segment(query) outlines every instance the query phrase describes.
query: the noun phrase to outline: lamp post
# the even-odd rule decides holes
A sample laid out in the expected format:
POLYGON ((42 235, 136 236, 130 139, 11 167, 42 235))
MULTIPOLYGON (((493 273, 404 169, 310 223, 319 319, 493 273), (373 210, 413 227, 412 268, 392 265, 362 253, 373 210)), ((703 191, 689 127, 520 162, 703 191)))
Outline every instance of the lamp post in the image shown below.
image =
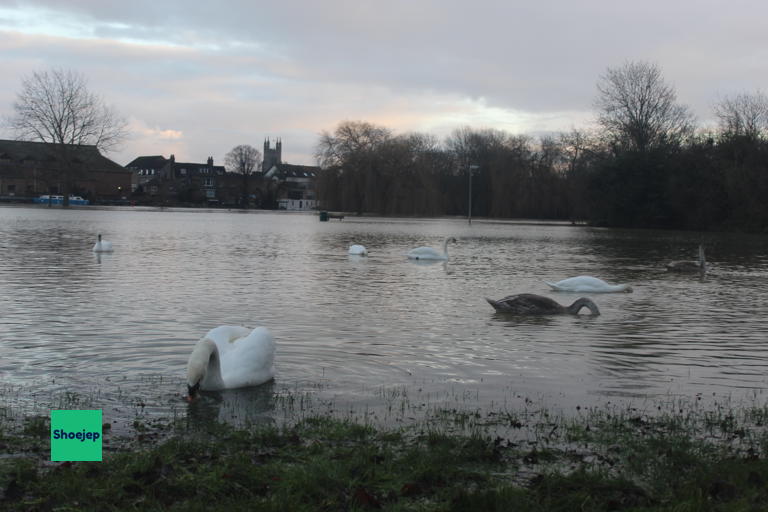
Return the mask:
POLYGON ((472 225, 471 224, 472 218, 472 175, 474 170, 479 169, 479 165, 469 165, 468 170, 468 178, 469 182, 468 191, 468 224, 472 225))

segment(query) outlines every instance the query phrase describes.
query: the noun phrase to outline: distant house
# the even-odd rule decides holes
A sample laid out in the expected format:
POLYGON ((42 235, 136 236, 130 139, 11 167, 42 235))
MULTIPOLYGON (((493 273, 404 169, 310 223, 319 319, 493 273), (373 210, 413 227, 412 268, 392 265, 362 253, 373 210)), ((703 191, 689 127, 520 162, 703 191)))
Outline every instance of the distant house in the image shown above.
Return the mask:
POLYGON ((311 210, 317 207, 315 183, 320 167, 286 164, 282 163, 282 143, 278 140, 275 146, 267 139, 264 143, 264 159, 261 167, 262 171, 249 175, 227 172, 224 166, 214 165, 213 158, 209 157, 205 163, 188 163, 176 162, 174 154, 167 159, 162 156, 140 156, 125 166, 133 172, 132 183, 135 200, 155 204, 181 204, 238 207, 277 208, 289 210, 311 210))
POLYGON ((276 164, 264 174, 264 179, 273 181, 277 186, 276 198, 279 209, 292 210, 311 210, 316 209, 317 205, 315 186, 317 175, 320 170, 320 167, 288 164, 276 164))
POLYGON ((90 145, 65 146, 72 158, 67 162, 63 162, 54 145, 49 143, 8 140, 0 140, 0 197, 6 200, 31 200, 35 197, 45 194, 60 194, 66 189, 64 181, 68 175, 70 183, 69 194, 78 195, 95 202, 121 200, 131 191, 131 172, 101 154, 96 146, 90 145))
POLYGON ((150 201, 168 203, 205 204, 211 206, 239 204, 242 193, 242 175, 234 175, 226 171, 224 166, 214 165, 213 157, 209 157, 205 163, 177 162, 173 154, 167 159, 162 156, 142 156, 135 159, 125 166, 133 172, 134 193, 139 197, 144 196, 150 201))
POLYGON ((279 209, 292 210, 309 210, 316 209, 317 203, 315 189, 316 177, 321 168, 313 166, 295 165, 282 163, 282 142, 278 139, 273 150, 271 146, 269 139, 264 142, 264 156, 262 166, 264 182, 271 183, 270 189, 274 190, 274 198, 276 205, 279 209))
POLYGON ((169 160, 159 154, 158 156, 142 156, 135 159, 126 165, 126 169, 132 170, 132 176, 131 191, 135 192, 147 183, 157 177, 162 169, 166 166, 169 160))

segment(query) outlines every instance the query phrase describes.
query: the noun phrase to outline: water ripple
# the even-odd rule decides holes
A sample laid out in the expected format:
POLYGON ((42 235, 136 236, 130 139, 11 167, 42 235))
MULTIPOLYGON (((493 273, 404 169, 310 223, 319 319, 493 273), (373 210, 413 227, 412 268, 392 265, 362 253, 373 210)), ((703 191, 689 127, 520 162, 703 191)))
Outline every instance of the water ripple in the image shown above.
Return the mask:
POLYGON ((29 385, 39 393, 98 388, 110 400, 124 397, 125 390, 150 389, 172 404, 182 387, 186 360, 194 342, 212 327, 225 324, 269 326, 278 342, 278 382, 294 389, 314 389, 319 382, 329 396, 359 394, 361 388, 402 386, 437 395, 458 385, 478 391, 484 401, 502 403, 511 392, 553 396, 562 401, 583 404, 597 398, 662 396, 671 393, 731 393, 765 388, 767 351, 763 338, 768 326, 768 293, 763 284, 768 274, 768 237, 705 234, 710 272, 705 278, 666 274, 664 262, 693 254, 703 235, 667 232, 606 230, 548 224, 476 221, 471 227, 458 220, 362 219, 320 224, 314 216, 284 214, 200 212, 0 208, 0 342, 3 353, 0 382, 29 385), (495 314, 482 298, 525 292, 545 294, 567 305, 580 294, 552 294, 542 282, 583 274, 634 285, 633 294, 589 295, 600 305, 602 316, 511 318, 495 314), (457 237, 449 264, 415 264, 404 257, 409 248, 422 245, 439 247, 448 235, 457 237), (114 243, 115 253, 95 256, 90 249, 98 232, 114 243), (364 243, 371 253, 368 258, 349 258, 345 251, 351 243, 364 243))

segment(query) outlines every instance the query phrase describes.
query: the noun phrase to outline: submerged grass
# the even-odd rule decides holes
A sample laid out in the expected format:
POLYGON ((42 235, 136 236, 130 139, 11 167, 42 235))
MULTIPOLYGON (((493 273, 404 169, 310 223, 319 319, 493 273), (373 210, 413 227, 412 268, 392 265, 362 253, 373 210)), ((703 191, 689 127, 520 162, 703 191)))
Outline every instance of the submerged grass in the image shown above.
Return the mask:
POLYGON ((49 459, 49 426, 45 417, 32 417, 19 424, 0 423, 0 443, 7 455, 0 459, 0 510, 363 510, 594 511, 621 510, 644 511, 753 511, 768 510, 768 435, 765 428, 768 411, 765 407, 674 408, 661 410, 609 407, 580 410, 575 417, 566 417, 535 407, 487 412, 437 408, 421 421, 398 427, 375 426, 372 422, 321 415, 305 416, 293 423, 238 428, 213 422, 194 426, 181 420, 148 422, 137 420, 132 438, 123 440, 118 450, 114 439, 103 463, 50 463, 49 459))

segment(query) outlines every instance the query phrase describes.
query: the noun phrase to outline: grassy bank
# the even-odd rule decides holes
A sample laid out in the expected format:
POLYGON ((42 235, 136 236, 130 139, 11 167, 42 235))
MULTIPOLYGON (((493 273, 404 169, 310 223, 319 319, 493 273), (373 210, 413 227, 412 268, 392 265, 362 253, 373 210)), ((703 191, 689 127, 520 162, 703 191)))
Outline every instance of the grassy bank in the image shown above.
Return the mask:
POLYGON ((584 411, 576 418, 556 418, 544 411, 534 413, 441 411, 422 423, 389 429, 326 416, 308 417, 292 425, 238 429, 216 424, 193 428, 180 422, 137 423, 132 437, 119 440, 106 438, 105 461, 100 463, 50 463, 49 459, 49 427, 45 418, 31 418, 16 426, 2 425, 0 443, 6 456, 0 459, 0 510, 207 510, 551 510, 560 511, 593 510, 743 511, 768 509, 768 437, 765 432, 768 410, 760 407, 716 408, 707 410, 687 409, 647 412, 600 409, 584 411))

